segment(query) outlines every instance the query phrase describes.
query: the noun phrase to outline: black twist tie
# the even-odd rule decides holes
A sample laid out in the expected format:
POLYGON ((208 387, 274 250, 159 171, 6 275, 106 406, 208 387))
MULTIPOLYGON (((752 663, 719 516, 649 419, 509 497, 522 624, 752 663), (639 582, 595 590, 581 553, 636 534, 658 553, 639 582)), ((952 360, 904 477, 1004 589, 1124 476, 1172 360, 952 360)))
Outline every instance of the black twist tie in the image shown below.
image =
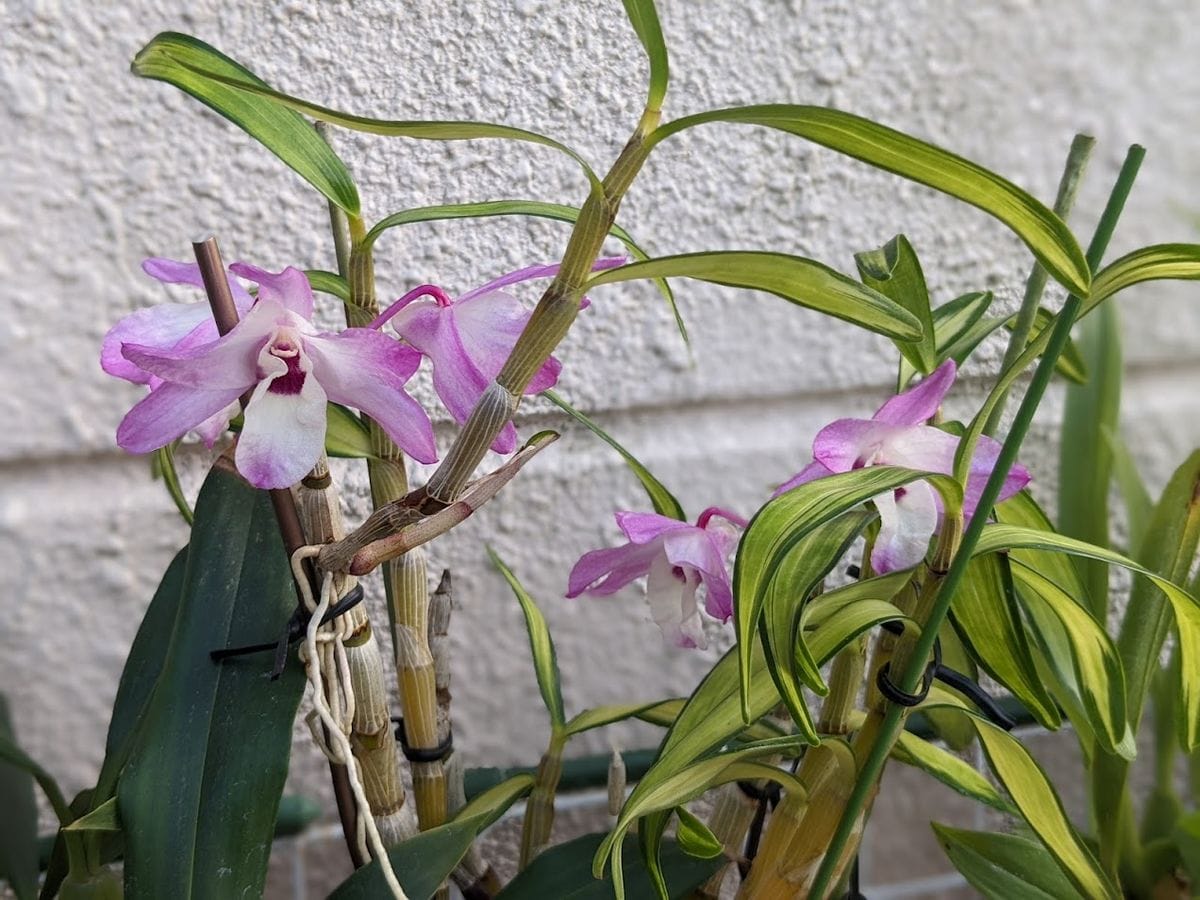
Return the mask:
POLYGON ((309 475, 301 480, 301 484, 305 487, 311 490, 323 490, 329 487, 332 483, 331 473, 327 471, 323 475, 317 476, 309 475))
MULTIPOLYGON (((287 648, 298 641, 304 636, 311 617, 306 611, 297 608, 288 621, 278 641, 230 648, 226 648, 210 651, 210 658, 216 663, 228 658, 272 650, 276 651, 275 667, 272 672, 272 680, 278 678, 286 664, 287 648)), ((328 609, 322 618, 321 624, 325 624, 348 611, 363 601, 365 595, 361 584, 356 584, 353 588, 340 598, 337 603, 328 609)))
POLYGON ((879 670, 876 677, 876 684, 882 695, 893 703, 909 708, 918 706, 926 699, 938 670, 942 665, 940 640, 935 640, 933 651, 933 659, 926 667, 918 693, 913 694, 901 690, 889 677, 890 661, 884 664, 879 670))
POLYGON ((781 794, 780 786, 775 782, 771 782, 764 788, 760 788, 752 780, 740 780, 735 783, 740 791, 752 801, 760 803, 768 802, 772 809, 778 804, 781 794))
POLYGON ((453 749, 453 730, 447 732, 447 736, 440 744, 433 748, 417 748, 410 745, 407 738, 403 717, 393 717, 392 721, 396 724, 395 733, 395 738, 399 744, 403 754, 408 761, 414 763, 427 763, 442 762, 449 756, 453 749))

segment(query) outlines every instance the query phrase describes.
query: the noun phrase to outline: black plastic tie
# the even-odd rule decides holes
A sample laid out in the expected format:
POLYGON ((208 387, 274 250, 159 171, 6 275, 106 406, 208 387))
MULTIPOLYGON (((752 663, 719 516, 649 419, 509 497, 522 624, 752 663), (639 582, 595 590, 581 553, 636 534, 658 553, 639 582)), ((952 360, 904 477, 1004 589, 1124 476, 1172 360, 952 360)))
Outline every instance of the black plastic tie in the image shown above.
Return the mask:
POLYGON ((408 761, 414 763, 431 763, 444 761, 453 749, 453 731, 448 731, 446 739, 434 748, 417 748, 410 745, 407 738, 403 717, 393 717, 393 721, 396 725, 395 736, 403 754, 408 761))

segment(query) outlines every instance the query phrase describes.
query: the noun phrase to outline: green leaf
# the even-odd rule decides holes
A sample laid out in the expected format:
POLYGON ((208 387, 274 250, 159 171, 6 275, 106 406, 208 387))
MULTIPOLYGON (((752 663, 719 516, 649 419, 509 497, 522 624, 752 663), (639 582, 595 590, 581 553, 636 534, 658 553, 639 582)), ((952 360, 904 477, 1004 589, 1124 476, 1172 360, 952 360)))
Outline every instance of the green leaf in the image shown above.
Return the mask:
MULTIPOLYGON (((770 587, 789 555, 806 536, 825 523, 879 494, 924 477, 942 496, 945 507, 952 512, 961 506, 962 492, 958 483, 946 477, 895 467, 871 466, 809 482, 786 492, 770 501, 755 514, 744 532, 739 544, 733 573, 734 627, 741 664, 740 669, 743 690, 748 696, 751 650, 770 587)), ((743 718, 746 723, 752 722, 748 703, 743 703, 743 718)))
POLYGON ((486 549, 493 564, 504 578, 518 600, 524 616, 532 654, 537 682, 544 702, 549 713, 553 730, 558 733, 565 727, 565 717, 555 647, 544 617, 534 601, 514 574, 490 547, 486 549))
POLYGON ((1039 677, 1008 570, 1008 561, 999 555, 972 559, 955 596, 950 615, 956 630, 969 647, 972 655, 989 674, 1011 691, 1044 727, 1054 730, 1061 726, 1061 714, 1039 677))
POLYGON ((177 444, 173 442, 155 451, 153 457, 153 470, 155 477, 161 477, 168 492, 185 522, 190 526, 195 518, 179 481, 174 459, 174 450, 177 444))
POLYGON ((689 855, 704 859, 710 859, 721 855, 723 848, 722 843, 704 823, 682 806, 675 810, 678 820, 676 839, 681 849, 689 855))
POLYGON ((198 499, 174 628, 155 689, 138 727, 118 788, 119 811, 125 834, 126 896, 203 897, 262 892, 279 798, 287 772, 294 717, 306 679, 295 655, 278 681, 266 677, 271 660, 255 654, 214 663, 208 653, 219 648, 274 640, 281 633, 296 603, 291 574, 268 495, 245 484, 223 457, 209 474, 198 499))
POLYGON ((669 62, 668 53, 655 6, 654 0, 623 0, 624 7, 631 24, 646 52, 650 68, 647 105, 647 110, 660 111, 667 91, 669 76, 669 62))
POLYGON ((1026 607, 1039 603, 1059 620, 1063 632, 1070 642, 1070 661, 1074 668, 1075 682, 1080 688, 1083 707, 1091 732, 1105 752, 1131 758, 1135 752, 1134 736, 1127 720, 1124 675, 1116 649, 1103 627, 1090 613, 1053 581, 1018 562, 1012 566, 1013 576, 1023 585, 1020 595, 1026 607))
POLYGON ((994 216, 1015 232, 1054 278, 1070 290, 1085 296, 1091 279, 1085 257, 1067 226, 1051 210, 1014 184, 976 164, 933 145, 855 115, 827 108, 786 104, 775 104, 715 110, 681 118, 659 128, 650 138, 651 145, 694 126, 712 122, 727 122, 771 127, 812 141, 872 165, 956 197, 994 216))
POLYGON ((663 701, 654 701, 647 703, 637 703, 603 706, 583 711, 566 722, 562 729, 564 736, 569 737, 603 726, 635 717, 642 718, 642 714, 663 707, 663 701))
MULTIPOLYGON (((1181 659, 1180 699, 1183 712, 1180 725, 1186 733, 1180 737, 1188 750, 1200 745, 1200 603, 1187 592, 1170 581, 1118 553, 1053 533, 1011 525, 998 524, 986 527, 976 548, 977 555, 1006 550, 1027 548, 1052 551, 1101 560, 1121 566, 1152 581, 1168 597, 1178 630, 1181 659)), ((1134 677, 1130 662, 1121 654, 1128 684, 1134 677)), ((1143 613, 1131 599, 1130 609, 1139 617, 1143 613)), ((1130 720, 1134 718, 1130 708, 1130 720)))
MULTIPOLYGON (((326 107, 274 90, 242 67, 202 42, 184 35, 165 33, 155 38, 134 60, 133 69, 136 74, 168 81, 182 88, 205 102, 209 102, 201 93, 219 98, 224 105, 240 109, 238 103, 255 111, 272 110, 278 113, 303 113, 315 119, 365 133, 422 140, 466 140, 498 138, 532 143, 553 148, 567 155, 579 165, 595 190, 601 181, 579 154, 554 139, 523 129, 496 124, 467 121, 384 120, 350 114, 326 107)), ((325 195, 352 215, 359 214, 357 194, 352 193, 346 197, 325 195), (354 205, 345 205, 348 198, 354 205)), ((313 132, 314 136, 331 156, 332 150, 313 132)), ((208 103, 224 115, 233 118, 224 108, 208 103)), ((233 120, 250 131, 240 120, 233 120)), ((321 184, 313 182, 324 194, 321 184)))
POLYGON ((1014 811, 1012 805, 1001 794, 992 783, 975 768, 960 757, 907 731, 902 731, 891 754, 893 758, 907 765, 920 769, 957 792, 1002 812, 1009 813, 1014 811))
MULTIPOLYGON (((590 872, 590 863, 605 836, 601 834, 589 834, 546 850, 521 872, 497 895, 496 900, 609 900, 615 895, 611 874, 600 881, 590 872)), ((667 841, 661 851, 661 869, 673 900, 685 900, 719 868, 723 861, 698 859, 685 853, 673 841, 667 841)), ((657 895, 644 863, 639 859, 624 865, 625 896, 630 900, 653 900, 657 895)))
POLYGON ((1036 761, 1014 736, 984 719, 969 712, 990 768, 1012 800, 1017 810, 1082 896, 1093 900, 1120 900, 1121 895, 1100 868, 1095 856, 1071 824, 1051 783, 1036 761))
MULTIPOLYGON (((1008 317, 991 317, 979 318, 947 344, 938 351, 942 360, 952 358, 961 366, 983 340, 1001 327, 1012 330, 1018 316, 1014 314, 1008 317)), ((1087 371, 1080 352, 1074 343, 1069 340, 1056 362, 1056 372, 1071 382, 1082 383, 1087 380, 1087 371)), ((1030 329, 1031 340, 1039 334, 1052 322, 1054 314, 1044 308, 1038 308, 1030 329)))
POLYGON ((360 418, 347 408, 336 403, 327 403, 325 450, 328 456, 344 458, 375 458, 378 454, 373 450, 369 430, 360 418))
POLYGON ((927 288, 918 258, 906 237, 900 233, 879 249, 855 254, 855 259, 860 276, 864 284, 888 297, 913 314, 920 324, 923 333, 917 341, 896 341, 897 348, 919 373, 928 374, 936 368, 936 336, 927 288))
POLYGON ((947 856, 968 882, 988 900, 1078 900, 1079 894, 1043 845, 1015 834, 976 832, 956 829, 937 823, 931 824, 947 856))
POLYGON ((187 560, 186 545, 172 559, 143 617, 129 651, 121 674, 107 734, 104 758, 88 812, 114 796, 117 782, 131 752, 139 724, 145 715, 159 675, 165 664, 182 592, 187 560))
MULTIPOLYGON (((752 743, 737 750, 720 753, 693 763, 647 785, 645 777, 628 797, 613 829, 597 851, 592 868, 593 875, 601 877, 607 860, 634 822, 639 818, 686 803, 709 789, 731 781, 764 778, 777 782, 790 794, 805 796, 805 787, 794 774, 768 765, 754 764, 756 757, 798 748, 802 743, 799 737, 791 735, 752 743)), ((614 880, 617 885, 617 898, 622 896, 617 860, 614 856, 614 880)))
POLYGON ((306 270, 305 273, 313 290, 331 295, 348 304, 351 299, 351 292, 347 281, 340 274, 322 270, 306 270))
MULTIPOLYGON (((0 765, 0 807, 5 811, 0 818, 0 880, 6 881, 18 900, 29 900, 37 896, 39 867, 38 862, 38 812, 34 795, 34 780, 30 769, 5 759, 0 765)), ((0 744, 16 747, 16 741, 6 698, 0 693, 0 744)))
MULTIPOLYGON (((1109 516, 1108 499, 1112 479, 1113 455, 1102 433, 1118 428, 1122 375, 1122 364, 1118 312, 1114 302, 1107 302, 1094 315, 1079 324, 1079 342, 1089 377, 1084 384, 1067 386, 1063 416, 1059 463, 1058 532, 1103 547, 1109 547, 1109 516)), ((1102 621, 1109 607, 1108 566, 1099 561, 1081 561, 1079 565, 1085 586, 1087 607, 1102 621)))
MULTIPOLYGON (((472 203, 437 205, 409 209, 387 216, 372 227, 365 237, 364 242, 369 248, 387 229, 406 224, 464 218, 483 218, 499 216, 524 216, 545 218, 575 224, 580 214, 579 208, 560 204, 529 200, 502 200, 472 203)), ((622 243, 635 260, 646 260, 650 257, 625 229, 614 223, 608 233, 622 243)), ((656 286, 667 301, 681 336, 688 342, 687 331, 667 279, 655 279, 656 286)))
MULTIPOLYGON (((971 333, 993 301, 993 294, 989 292, 973 292, 961 296, 932 311, 936 364, 939 365, 946 360, 952 358, 960 365, 983 337, 990 333, 991 328, 968 346, 960 348, 958 342, 971 333)), ((902 357, 899 364, 897 391, 901 393, 917 373, 917 369, 906 359, 902 357)))
POLYGON ((588 289, 603 285, 638 279, 670 277, 688 277, 716 284, 765 291, 801 306, 825 313, 887 336, 904 340, 918 340, 922 333, 919 321, 905 309, 883 295, 817 262, 788 254, 751 251, 717 251, 668 256, 629 264, 594 274, 588 280, 588 289))
MULTIPOLYGON (((480 833, 499 818, 509 807, 533 787, 533 775, 523 774, 509 779, 481 794, 468 803, 450 823, 430 829, 387 850, 393 870, 410 900, 429 900, 453 871, 480 833)), ((372 861, 349 876, 330 896, 330 900, 373 900, 390 895, 378 862, 372 861)))
POLYGON ((1102 435, 1112 455, 1113 472, 1127 515, 1128 552, 1135 553, 1141 545, 1148 528, 1154 504, 1126 443, 1116 429, 1104 428, 1102 435))
POLYGON ((131 67, 136 75, 169 83, 191 95, 237 125, 274 154, 338 207, 355 216, 360 213, 360 202, 352 177, 344 164, 310 124, 297 112, 231 87, 223 78, 269 91, 265 82, 241 65, 200 40, 179 33, 163 32, 138 52, 131 67))
POLYGON ((121 830, 116 797, 111 797, 92 811, 76 819, 63 829, 67 831, 86 831, 117 832, 121 830))
POLYGON ((819 739, 802 690, 803 685, 823 696, 828 691, 816 660, 810 655, 808 646, 801 638, 803 605, 874 516, 864 510, 844 514, 806 535, 785 559, 770 587, 763 609, 760 625, 768 668, 794 721, 810 743, 815 745, 819 739))
POLYGON ((1118 259, 1098 272, 1095 276, 1090 294, 1086 295, 1080 316, 1093 309, 1107 298, 1128 287, 1151 280, 1200 280, 1200 245, 1175 243, 1147 246, 1134 251, 1118 259))
POLYGON ((9 724, 8 728, 0 728, 0 765, 14 768, 31 776, 45 794, 61 824, 68 824, 74 817, 57 782, 47 771, 16 744, 9 724))
MULTIPOLYGON (((1089 379, 1089 365, 1075 340, 1069 339, 1056 362, 1056 372, 1074 384, 1083 384, 1089 379)), ((1045 307, 1038 307, 1030 331, 1030 341, 1044 330, 1052 326, 1056 314, 1045 307)), ((1016 314, 1003 321, 1004 326, 1011 330, 1016 322, 1016 314)))
POLYGON ((583 425, 617 452, 623 459, 644 488, 656 513, 681 521, 687 521, 686 516, 679 502, 662 483, 649 472, 633 455, 589 418, 572 406, 553 390, 545 390, 542 395, 583 425))
POLYGON ((1185 867, 1192 880, 1193 884, 1200 882, 1200 812, 1193 812, 1180 820, 1176 828, 1174 837, 1185 867))

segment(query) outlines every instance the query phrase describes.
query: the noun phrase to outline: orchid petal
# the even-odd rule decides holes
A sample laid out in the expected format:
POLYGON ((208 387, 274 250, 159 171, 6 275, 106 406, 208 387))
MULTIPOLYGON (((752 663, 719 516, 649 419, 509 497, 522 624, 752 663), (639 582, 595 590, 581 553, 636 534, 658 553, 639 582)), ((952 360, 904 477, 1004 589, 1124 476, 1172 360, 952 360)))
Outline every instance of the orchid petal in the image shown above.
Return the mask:
POLYGON ((778 487, 772 494, 773 499, 801 485, 811 481, 826 477, 835 473, 819 461, 815 460, 798 473, 778 487))
POLYGON ((419 365, 420 357, 417 352, 382 333, 368 329, 351 328, 334 335, 306 336, 303 340, 305 351, 312 357, 314 377, 319 381, 331 400, 360 409, 376 421, 398 446, 415 459, 424 463, 436 462, 437 454, 431 423, 423 408, 407 393, 405 384, 419 365))
POLYGON ((656 540, 664 534, 675 530, 699 531, 695 527, 685 522, 655 513, 646 513, 627 511, 619 511, 615 513, 616 524, 633 544, 645 544, 656 540))
MULTIPOLYGON (((1000 443, 987 436, 981 436, 972 459, 963 505, 964 520, 968 521, 973 516, 984 488, 995 466, 1001 447, 1000 443)), ((1026 467, 1014 462, 1002 486, 996 502, 1002 502, 1022 490, 1031 481, 1031 476, 1026 467)))
POLYGON ((826 426, 814 438, 813 451, 814 458, 832 472, 837 473, 847 472, 877 462, 883 443, 895 434, 898 427, 865 419, 840 419, 826 426))
POLYGON ((292 326, 296 321, 275 302, 261 301, 253 306, 247 315, 226 335, 213 342, 195 347, 165 349, 129 344, 123 345, 122 351, 126 358, 144 370, 167 381, 207 390, 238 387, 244 390, 259 381, 256 360, 262 348, 276 328, 292 326))
POLYGON ((240 403, 235 400, 229 404, 226 408, 205 420, 192 429, 201 439, 208 448, 212 449, 217 441, 228 431, 231 420, 241 411, 240 403))
POLYGON ((661 553, 661 547, 657 544, 640 545, 626 544, 620 547, 595 550, 584 554, 573 567, 568 580, 568 590, 566 597, 573 598, 585 593, 595 596, 601 596, 613 594, 636 579, 648 573, 652 560, 661 553))
POLYGON ((151 375, 122 354, 122 344, 133 344, 161 350, 172 349, 206 322, 211 324, 211 341, 218 337, 208 303, 190 303, 186 304, 166 303, 156 306, 139 310, 123 318, 107 332, 103 341, 101 355, 101 367, 108 374, 136 383, 150 383, 151 375))
MULTIPOLYGON (((204 289, 204 281, 198 264, 182 262, 164 258, 148 258, 142 262, 142 269, 148 275, 163 283, 174 284, 185 284, 204 289)), ((247 289, 234 277, 227 272, 227 279, 235 304, 240 314, 244 314, 254 302, 247 289)))
POLYGON ((244 262, 235 262, 229 266, 229 270, 259 285, 258 300, 276 301, 284 308, 308 320, 312 318, 314 306, 313 292, 307 277, 304 272, 294 267, 287 267, 277 274, 244 262))
POLYGON ((660 629, 666 641, 678 647, 704 649, 707 644, 704 633, 703 622, 694 597, 701 580, 694 571, 677 570, 663 555, 655 558, 650 568, 646 597, 652 617, 660 629))
POLYGON ((666 558, 675 566, 685 571, 696 571, 707 588, 706 609, 714 618, 726 621, 733 615, 733 596, 725 558, 713 535, 699 529, 692 529, 686 532, 674 531, 666 534, 663 541, 666 558))
POLYGON ((914 387, 890 399, 880 407, 873 417, 875 421, 898 425, 918 425, 926 422, 935 415, 956 377, 956 362, 950 358, 914 387))
POLYGON ((241 389, 199 390, 186 386, 166 383, 151 392, 128 412, 117 429, 117 443, 130 453, 146 453, 167 445, 228 407, 241 393, 241 389))
POLYGON ((873 499, 880 516, 880 529, 871 557, 872 568, 879 574, 910 568, 922 560, 928 550, 930 540, 937 526, 938 513, 934 490, 926 481, 916 481, 902 488, 880 494, 873 499))
POLYGON ((876 462, 880 464, 895 465, 926 471, 952 475, 954 458, 960 438, 931 426, 913 426, 896 426, 892 434, 884 442, 876 462))
MULTIPOLYGON (((460 299, 445 313, 454 317, 458 335, 466 352, 482 375, 491 380, 497 376, 532 314, 515 297, 499 291, 489 293, 460 299)), ((554 386, 561 371, 561 363, 551 356, 535 374, 523 393, 535 394, 554 386)))
POLYGON ((263 347, 258 360, 259 368, 268 373, 258 384, 245 410, 245 421, 235 454, 235 463, 240 473, 254 486, 267 489, 287 488, 301 480, 317 461, 324 447, 327 395, 312 371, 312 361, 301 352, 296 362, 305 376, 298 392, 279 392, 270 390, 276 379, 288 374, 288 364, 271 354, 269 347, 263 347))

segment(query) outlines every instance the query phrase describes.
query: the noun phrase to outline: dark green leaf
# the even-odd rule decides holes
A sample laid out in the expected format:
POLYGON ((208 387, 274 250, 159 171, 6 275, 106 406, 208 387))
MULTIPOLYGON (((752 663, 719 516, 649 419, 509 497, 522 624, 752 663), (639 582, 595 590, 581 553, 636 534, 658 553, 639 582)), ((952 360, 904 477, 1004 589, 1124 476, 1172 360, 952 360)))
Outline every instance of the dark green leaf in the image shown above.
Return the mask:
MULTIPOLYGON (((202 42, 183 35, 167 33, 157 37, 138 54, 133 65, 135 73, 172 82, 207 103, 200 91, 216 96, 227 105, 237 108, 239 103, 264 116, 266 110, 307 114, 317 120, 367 133, 423 140, 467 140, 497 138, 527 142, 550 147, 566 154, 578 164, 594 189, 600 186, 599 179, 579 154, 554 139, 523 129, 488 123, 462 121, 383 120, 341 112, 274 90, 251 73, 202 42)), ((353 207, 344 204, 344 198, 326 193, 327 197, 354 216, 359 213, 357 195, 352 195, 353 207)), ((219 112, 232 118, 225 109, 210 103, 219 112)), ((322 185, 312 182, 324 193, 322 185)), ((325 145, 327 155, 333 152, 325 145)))
POLYGON ((1012 692, 1043 726, 1053 730, 1061 726, 1061 715, 1038 675, 1008 570, 1008 560, 999 556, 988 556, 972 560, 955 596, 951 617, 956 629, 970 649, 973 656, 988 673, 1012 692))
POLYGON ((260 893, 263 887, 279 798, 288 767, 293 722, 305 681, 295 655, 278 681, 268 678, 270 659, 256 654, 213 663, 208 654, 216 648, 274 640, 281 632, 295 604, 294 588, 269 497, 245 484, 223 457, 209 474, 198 499, 175 626, 159 679, 140 723, 118 787, 119 812, 126 836, 125 875, 127 897, 209 897, 260 893))
MULTIPOLYGON (((4 811, 0 818, 0 880, 7 881, 18 900, 29 900, 37 895, 38 881, 38 814, 34 793, 34 781, 29 769, 3 760, 0 764, 0 808, 4 811)), ((16 739, 10 717, 6 698, 0 694, 0 741, 16 747, 16 739)))
POLYGON ((1028 193, 977 164, 918 139, 854 115, 826 108, 785 104, 775 104, 710 111, 678 119, 658 129, 649 139, 654 143, 693 126, 717 121, 765 126, 797 135, 885 170, 933 188, 971 204, 998 218, 1020 237, 1049 272, 1068 289, 1085 296, 1090 280, 1087 262, 1073 235, 1059 217, 1028 193))
POLYGON ((121 830, 121 826, 118 814, 116 797, 112 797, 98 806, 91 812, 76 819, 65 827, 65 831, 84 831, 117 832, 121 830))
MULTIPOLYGON (((458 864, 478 835, 533 786, 532 775, 522 774, 509 779, 481 794, 468 803, 450 823, 423 832, 389 849, 388 854, 393 870, 410 900, 429 900, 458 864)), ((390 895, 378 862, 371 862, 351 875, 330 896, 330 900, 376 900, 390 895)))
POLYGON ((127 657, 120 679, 107 733, 104 760, 87 811, 115 796, 116 783, 131 751, 139 724, 145 714, 159 674, 163 669, 180 602, 187 559, 187 548, 183 547, 172 559, 143 617, 127 657))
MULTIPOLYGON (((365 237, 366 246, 371 246, 387 229, 411 223, 468 218, 482 218, 500 216, 525 216, 545 218, 571 223, 578 221, 580 210, 573 206, 530 200, 502 200, 484 202, 428 206, 406 210, 387 216, 372 227, 365 237)), ((621 242, 635 260, 646 260, 650 257, 625 229, 614 223, 608 233, 621 242)), ((656 285, 668 303, 681 335, 687 343, 688 335, 673 293, 666 279, 655 279, 656 285)))
MULTIPOLYGON (((602 879, 594 878, 590 869, 591 861, 606 835, 590 834, 546 850, 501 891, 495 900, 612 900, 614 889, 611 874, 602 879)), ((721 864, 720 860, 697 859, 685 853, 673 842, 667 841, 661 851, 661 866, 672 900, 684 900, 713 874, 721 864)), ((623 873, 627 900, 654 900, 657 896, 644 863, 639 859, 625 864, 623 873)))
POLYGON ((1127 516, 1127 549, 1130 554, 1136 553, 1148 529, 1154 504, 1125 441, 1116 429, 1103 429, 1102 435, 1112 454, 1113 462, 1113 474, 1120 492, 1127 516))
POLYGON ((219 78, 227 78, 269 91, 267 85, 246 68, 205 43, 187 35, 164 31, 137 53, 131 67, 136 75, 169 83, 191 95, 233 122, 273 153, 331 201, 351 215, 359 215, 360 205, 356 187, 346 167, 330 147, 298 112, 229 86, 219 78))
POLYGON ((901 234, 896 236, 881 248, 856 254, 855 260, 863 283, 893 300, 914 315, 920 324, 923 333, 920 339, 913 341, 896 341, 896 346, 904 357, 922 374, 930 374, 938 364, 936 356, 936 338, 929 297, 924 277, 916 254, 905 236, 901 234))
POLYGON ((819 311, 893 338, 915 340, 921 337, 921 325, 912 314, 883 295, 817 262, 788 254, 750 251, 716 251, 664 257, 629 264, 593 274, 588 282, 588 288, 630 280, 671 277, 688 277, 722 285, 765 291, 802 306, 819 311))
POLYGON ((1192 880, 1193 884, 1200 883, 1200 812, 1193 812, 1186 816, 1178 823, 1175 833, 1175 839, 1185 867, 1192 880))
POLYGON ((645 489, 654 509, 658 514, 686 522, 686 516, 679 502, 659 480, 627 450, 593 421, 568 403, 560 396, 552 390, 546 390, 541 394, 583 425, 620 454, 645 489))
POLYGON ((555 648, 545 618, 530 595, 509 568, 490 547, 486 550, 493 564, 504 578, 518 600, 524 616, 531 649, 537 683, 550 717, 553 730, 557 732, 565 727, 565 717, 555 648))
POLYGON ((989 833, 960 830, 936 823, 931 824, 947 856, 973 887, 989 900, 1078 900, 1079 893, 1062 872, 1054 859, 1041 844, 1018 835, 1001 833, 989 833))

